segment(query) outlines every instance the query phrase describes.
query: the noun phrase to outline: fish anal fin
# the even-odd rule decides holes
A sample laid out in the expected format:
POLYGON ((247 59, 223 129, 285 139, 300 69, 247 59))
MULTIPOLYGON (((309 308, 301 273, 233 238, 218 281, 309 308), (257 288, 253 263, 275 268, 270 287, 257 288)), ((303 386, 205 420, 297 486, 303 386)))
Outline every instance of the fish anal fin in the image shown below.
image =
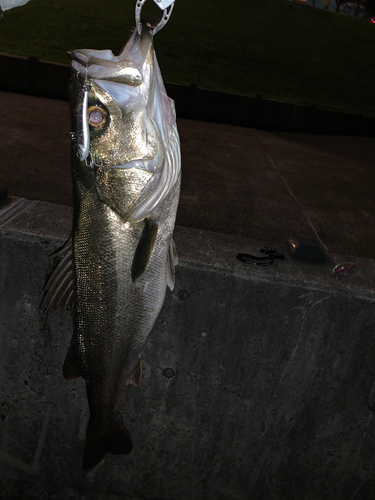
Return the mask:
POLYGON ((63 366, 63 375, 66 380, 70 380, 76 378, 81 377, 82 375, 79 365, 79 361, 77 353, 74 347, 70 346, 63 366))
POLYGON ((144 227, 136 249, 134 255, 131 269, 131 273, 132 281, 134 282, 144 273, 148 266, 155 244, 157 236, 158 230, 158 225, 151 218, 147 218, 145 222, 145 226, 144 227))
POLYGON ((90 424, 90 421, 87 429, 86 440, 82 464, 82 467, 85 471, 91 469, 101 461, 107 453, 116 454, 129 454, 132 450, 132 440, 120 416, 117 426, 107 432, 96 433, 90 424))
POLYGON ((140 358, 135 367, 129 375, 126 381, 126 385, 132 384, 137 388, 140 384, 141 379, 142 375, 142 362, 140 358))

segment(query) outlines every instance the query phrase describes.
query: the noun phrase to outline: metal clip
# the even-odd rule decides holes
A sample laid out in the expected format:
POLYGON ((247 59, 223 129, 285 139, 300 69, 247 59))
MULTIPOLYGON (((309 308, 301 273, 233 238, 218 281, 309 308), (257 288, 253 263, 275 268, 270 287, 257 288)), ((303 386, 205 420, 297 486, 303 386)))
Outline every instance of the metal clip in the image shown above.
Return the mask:
MULTIPOLYGON (((153 36, 163 28, 167 23, 170 17, 173 10, 175 0, 153 0, 163 12, 161 19, 158 24, 154 26, 150 33, 153 36)), ((144 4, 146 0, 136 0, 135 14, 136 28, 140 36, 141 34, 142 27, 141 20, 141 11, 144 4)))

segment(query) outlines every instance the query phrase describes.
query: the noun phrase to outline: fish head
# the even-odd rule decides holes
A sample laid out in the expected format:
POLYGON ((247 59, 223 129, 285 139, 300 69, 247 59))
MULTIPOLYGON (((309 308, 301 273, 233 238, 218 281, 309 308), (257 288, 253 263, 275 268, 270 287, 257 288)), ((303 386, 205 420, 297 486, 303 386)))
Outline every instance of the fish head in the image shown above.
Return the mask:
MULTIPOLYGON (((125 170, 132 171, 131 179, 138 178, 136 194, 132 185, 131 194, 133 198, 142 192, 143 198, 161 187, 160 183, 165 184, 165 172, 162 176, 165 166, 168 146, 171 134, 175 127, 175 116, 174 103, 167 96, 154 50, 152 35, 148 26, 142 25, 141 31, 135 30, 119 56, 114 56, 111 50, 94 50, 88 49, 76 50, 69 53, 72 60, 71 100, 73 121, 76 139, 76 153, 83 169, 87 168, 87 159, 90 154, 91 167, 95 166, 99 184, 105 182, 105 186, 99 186, 99 191, 108 190, 108 176, 118 178, 125 170)), ((142 200, 129 200, 129 191, 122 193, 134 206, 142 200)), ((118 184, 111 182, 111 189, 118 184)), ((128 189, 124 182, 121 189, 128 189)))

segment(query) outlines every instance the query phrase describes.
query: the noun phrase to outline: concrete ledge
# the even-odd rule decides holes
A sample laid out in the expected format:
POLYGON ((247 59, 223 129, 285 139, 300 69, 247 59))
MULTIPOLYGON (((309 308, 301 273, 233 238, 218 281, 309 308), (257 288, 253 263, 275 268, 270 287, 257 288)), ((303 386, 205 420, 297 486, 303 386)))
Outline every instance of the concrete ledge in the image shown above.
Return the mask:
POLYGON ((48 97, 58 99, 68 100, 68 84, 70 76, 70 67, 66 65, 42 61, 36 58, 17 56, 0 53, 0 88, 1 90, 48 97))
MULTIPOLYGON (((370 136, 375 136, 375 119, 358 114, 341 113, 312 106, 305 106, 277 101, 264 99, 259 96, 251 97, 220 92, 197 88, 193 85, 187 86, 166 83, 166 88, 169 96, 175 101, 177 113, 180 118, 184 118, 250 127, 264 130, 303 133, 370 136)), ((0 90, 9 92, 24 93, 37 96, 68 100, 68 84, 70 76, 70 66, 39 60, 35 58, 28 58, 0 53, 0 90)))
POLYGON ((368 408, 374 409, 375 298, 373 261, 360 259, 357 273, 339 280, 329 275, 334 264, 349 258, 332 254, 324 266, 287 260, 266 268, 248 267, 235 259, 237 252, 256 252, 261 242, 181 227, 175 229, 180 260, 176 288, 168 297, 144 353, 144 377, 140 388, 129 387, 124 391, 123 415, 134 441, 134 451, 129 457, 109 456, 93 471, 85 475, 80 467, 88 413, 83 380, 64 382, 61 368, 71 337, 69 311, 60 310, 43 316, 38 308, 45 280, 54 265, 48 257, 70 235, 71 208, 37 201, 10 218, 0 228, 0 364, 1 398, 0 402, 2 499, 10 492, 17 492, 18 498, 91 499, 192 499, 249 500, 302 498, 317 499, 326 498, 355 499, 372 498, 375 493, 375 470, 373 413, 368 408), (162 375, 165 368, 173 368, 175 376, 168 380, 162 375))

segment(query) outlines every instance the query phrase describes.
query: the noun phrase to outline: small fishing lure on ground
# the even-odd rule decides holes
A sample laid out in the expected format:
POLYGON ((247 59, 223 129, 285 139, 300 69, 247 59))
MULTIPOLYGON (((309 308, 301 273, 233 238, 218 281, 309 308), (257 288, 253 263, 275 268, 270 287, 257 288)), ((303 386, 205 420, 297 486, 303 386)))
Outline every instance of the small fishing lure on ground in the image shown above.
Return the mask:
POLYGON ((350 273, 354 272, 358 267, 358 264, 354 262, 345 262, 343 263, 337 264, 333 269, 331 275, 334 276, 346 276, 350 273))

